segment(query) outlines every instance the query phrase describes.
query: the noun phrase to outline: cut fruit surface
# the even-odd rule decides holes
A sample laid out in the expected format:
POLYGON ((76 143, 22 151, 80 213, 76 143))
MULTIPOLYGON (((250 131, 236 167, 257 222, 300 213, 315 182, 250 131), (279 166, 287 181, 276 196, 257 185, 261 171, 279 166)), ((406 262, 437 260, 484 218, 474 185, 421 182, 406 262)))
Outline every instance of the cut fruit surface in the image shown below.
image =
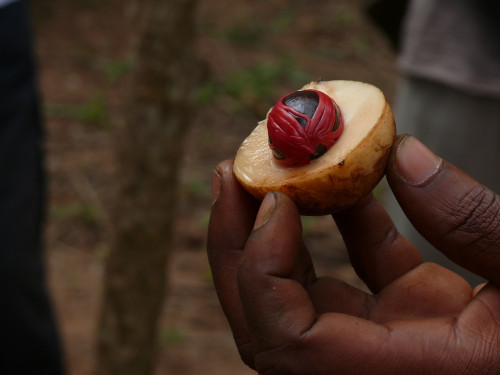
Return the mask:
POLYGON ((388 157, 396 132, 392 112, 382 92, 375 86, 361 82, 349 81, 321 81, 310 83, 302 88, 322 91, 334 99, 341 111, 344 121, 344 131, 336 143, 323 155, 305 166, 295 167, 283 167, 278 164, 268 145, 267 120, 261 121, 251 134, 243 141, 235 157, 234 172, 241 185, 258 199, 262 199, 267 192, 280 191, 288 195, 295 201, 302 215, 320 215, 334 213, 355 203, 369 193, 383 177, 388 157))

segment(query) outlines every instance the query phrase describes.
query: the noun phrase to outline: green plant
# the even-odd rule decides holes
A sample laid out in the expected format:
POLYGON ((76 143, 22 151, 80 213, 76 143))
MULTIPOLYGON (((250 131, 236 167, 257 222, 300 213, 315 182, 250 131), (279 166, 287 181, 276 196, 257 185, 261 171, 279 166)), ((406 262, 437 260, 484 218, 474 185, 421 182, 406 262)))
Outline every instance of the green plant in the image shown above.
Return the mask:
POLYGON ((96 61, 98 60, 94 53, 80 45, 75 45, 67 52, 68 56, 72 63, 76 64, 79 66, 87 68, 95 69, 98 64, 96 61))
POLYGON ((297 7, 291 6, 287 6, 282 9, 271 21, 270 26, 270 30, 274 32, 283 32, 289 29, 292 23, 296 16, 298 11, 297 7))
POLYGON ((247 20, 238 23, 228 28, 222 32, 223 37, 224 37, 230 42, 234 44, 239 46, 250 47, 255 47, 261 45, 266 35, 266 30, 262 22, 257 20, 248 18, 247 20))
POLYGON ((201 220, 200 218, 201 226, 205 232, 208 228, 210 219, 210 211, 208 210, 202 214, 201 220))
POLYGON ((297 66, 293 59, 288 56, 285 56, 277 61, 265 61, 254 65, 245 69, 236 70, 221 80, 209 82, 200 88, 198 92, 198 99, 201 104, 208 104, 227 95, 245 104, 250 104, 256 101, 272 103, 275 99, 276 89, 279 84, 288 84, 294 86, 301 85, 310 80, 309 76, 297 66))
POLYGON ((46 115, 50 117, 68 119, 72 119, 80 121, 86 124, 95 125, 100 125, 107 119, 107 107, 103 96, 100 93, 93 96, 88 102, 80 104, 52 103, 47 103, 44 108, 46 115))
POLYGON ((108 81, 114 83, 120 79, 130 70, 131 66, 131 62, 127 59, 117 59, 119 60, 114 60, 107 62, 104 66, 104 72, 108 81))
POLYGON ((107 111, 106 104, 102 95, 98 94, 92 97, 88 102, 81 105, 76 108, 76 115, 77 119, 85 123, 93 125, 98 125, 103 123, 107 116, 107 111))
POLYGON ((101 214, 99 210, 95 207, 89 204, 80 202, 70 203, 72 204, 62 205, 56 205, 51 208, 51 214, 56 218, 60 220, 76 219, 83 221, 87 225, 91 227, 99 227, 101 223, 101 214))
POLYGON ((357 37, 356 37, 354 41, 354 47, 355 51, 358 56, 364 56, 370 53, 371 49, 371 47, 370 40, 365 36, 361 35, 357 37))
POLYGON ((161 335, 161 344, 167 347, 177 346, 183 344, 187 339, 186 334, 178 330, 174 329, 165 328, 162 332, 161 335))
POLYGON ((83 204, 78 205, 76 209, 75 215, 86 224, 93 227, 98 227, 100 223, 101 216, 99 210, 93 206, 88 204, 81 203, 83 204))
POLYGON ((332 18, 332 22, 335 27, 339 28, 343 28, 348 27, 352 24, 356 17, 356 13, 351 9, 350 9, 342 7, 337 10, 338 11, 333 12, 332 18))
POLYGON ((193 179, 185 182, 183 187, 183 191, 189 196, 195 198, 207 198, 210 194, 210 184, 205 181, 197 179, 193 179))

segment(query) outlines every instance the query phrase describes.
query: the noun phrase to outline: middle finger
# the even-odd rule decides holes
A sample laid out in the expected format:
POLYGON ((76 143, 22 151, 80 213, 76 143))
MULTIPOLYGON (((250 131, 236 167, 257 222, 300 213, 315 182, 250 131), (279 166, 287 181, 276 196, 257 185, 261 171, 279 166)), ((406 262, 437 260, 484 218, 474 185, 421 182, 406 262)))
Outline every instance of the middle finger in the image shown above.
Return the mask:
POLYGON ((415 246, 404 237, 400 235, 391 219, 381 204, 370 194, 357 205, 334 215, 335 220, 345 242, 353 266, 359 276, 373 293, 378 293, 382 288, 422 263, 422 258, 415 246))

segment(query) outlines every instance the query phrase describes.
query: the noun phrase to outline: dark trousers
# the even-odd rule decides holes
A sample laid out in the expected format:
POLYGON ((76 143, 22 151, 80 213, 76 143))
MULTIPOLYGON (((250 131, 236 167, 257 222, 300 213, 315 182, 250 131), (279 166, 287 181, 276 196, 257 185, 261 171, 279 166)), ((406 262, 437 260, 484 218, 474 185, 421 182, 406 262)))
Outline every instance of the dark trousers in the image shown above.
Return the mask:
POLYGON ((54 375, 63 374, 60 344, 45 284, 43 261, 41 251, 40 236, 44 207, 44 178, 42 169, 41 130, 30 31, 26 15, 26 4, 22 0, 0 8, 0 348, 0 374, 13 374, 54 375))

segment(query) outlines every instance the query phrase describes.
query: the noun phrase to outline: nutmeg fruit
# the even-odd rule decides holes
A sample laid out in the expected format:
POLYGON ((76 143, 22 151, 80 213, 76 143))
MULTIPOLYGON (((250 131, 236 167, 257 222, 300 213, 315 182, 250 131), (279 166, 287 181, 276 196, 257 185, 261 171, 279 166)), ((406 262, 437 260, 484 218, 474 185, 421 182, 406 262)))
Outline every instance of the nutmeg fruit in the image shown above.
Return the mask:
MULTIPOLYGON (((268 128, 269 116, 274 120, 272 113, 274 107, 243 142, 236 155, 234 163, 234 173, 240 184, 250 193, 261 200, 267 192, 280 191, 292 197, 302 215, 321 215, 335 213, 354 204, 369 193, 383 177, 390 150, 396 134, 394 118, 389 105, 380 89, 370 84, 352 81, 319 81, 310 83, 297 92, 311 90, 326 94, 341 111, 337 117, 342 119, 342 132, 322 155, 306 154, 308 160, 306 165, 292 166, 296 163, 283 163, 283 155, 292 160, 304 160, 304 155, 285 155, 280 149, 278 155, 273 149, 283 141, 269 138, 273 134, 268 128)), ((290 95, 298 96, 294 92, 281 99, 276 105, 283 105, 283 100, 290 95)), ((306 117, 313 118, 314 112, 309 108, 306 117)), ((335 132, 338 128, 333 125, 328 132, 335 132)), ((297 117, 304 117, 299 113, 289 110, 297 117)), ((301 133, 296 138, 300 141, 301 133)), ((287 148, 288 153, 294 148, 287 148)), ((310 105, 305 103, 304 108, 310 105)))

